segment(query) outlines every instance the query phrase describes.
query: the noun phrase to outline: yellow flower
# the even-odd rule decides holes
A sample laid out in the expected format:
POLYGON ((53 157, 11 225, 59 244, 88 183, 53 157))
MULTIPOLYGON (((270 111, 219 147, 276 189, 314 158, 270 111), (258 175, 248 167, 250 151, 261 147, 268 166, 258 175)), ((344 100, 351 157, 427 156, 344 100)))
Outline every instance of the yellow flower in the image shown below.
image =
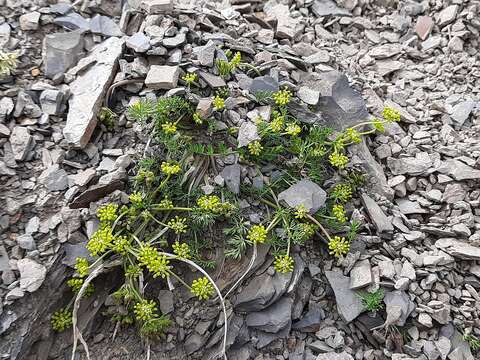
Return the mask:
POLYGON ((112 222, 116 220, 117 216, 117 212, 118 206, 117 204, 110 203, 100 207, 97 211, 97 216, 99 220, 103 222, 107 222, 111 221, 112 222))
POLYGON ((175 123, 171 122, 167 122, 161 125, 163 131, 167 134, 174 134, 177 132, 177 128, 175 123))
POLYGON ((219 111, 223 109, 224 109, 225 105, 225 100, 221 97, 217 95, 217 96, 214 97, 213 102, 214 110, 219 111))
POLYGON ((337 220, 338 222, 343 223, 347 221, 347 219, 345 211, 344 206, 340 204, 333 205, 332 212, 334 216, 337 220))
POLYGON ((295 216, 297 219, 301 219, 305 218, 308 213, 308 211, 304 205, 302 204, 301 204, 297 206, 295 212, 295 216))
POLYGON ((400 112, 397 110, 393 108, 389 107, 385 107, 382 112, 382 115, 384 119, 388 122, 399 122, 401 118, 400 112))
POLYGON ((294 123, 288 123, 285 129, 285 133, 289 135, 294 136, 298 135, 301 131, 301 127, 298 125, 294 123))
POLYGON ((355 129, 351 128, 347 128, 345 131, 345 134, 348 140, 354 143, 360 143, 361 141, 361 137, 359 132, 355 129))
POLYGON ((197 279, 192 282, 191 291, 192 293, 202 300, 206 300, 210 298, 213 294, 215 290, 213 286, 207 277, 202 277, 198 279, 197 279))
MULTIPOLYGON (((84 281, 84 279, 80 278, 72 278, 67 281, 67 284, 71 289, 74 293, 78 293, 83 285, 84 281)), ((89 283, 86 288, 84 292, 84 297, 88 297, 94 292, 94 288, 93 284, 89 283)))
POLYGON ((172 230, 177 234, 186 233, 188 228, 186 224, 186 218, 181 218, 178 216, 174 217, 176 218, 170 220, 167 224, 170 229, 172 230))
POLYGON ((161 167, 162 172, 166 174, 167 175, 173 175, 178 173, 181 169, 180 165, 176 164, 178 163, 170 162, 162 162, 161 167))
POLYGON ((254 141, 250 143, 249 142, 248 147, 249 153, 254 156, 259 156, 263 148, 260 142, 258 141, 254 141))
POLYGON ((181 78, 186 82, 187 86, 189 86, 195 82, 198 78, 198 75, 195 73, 187 73, 181 78))
POLYGON ((202 119, 200 114, 197 112, 196 111, 193 115, 193 120, 195 123, 200 125, 203 124, 203 119, 202 119))
POLYGON ((189 245, 186 243, 179 243, 177 240, 172 246, 174 254, 181 258, 185 259, 189 259, 191 258, 189 245))
POLYGON ((264 243, 267 237, 267 231, 263 225, 255 225, 250 228, 250 229, 248 233, 247 238, 251 241, 255 243, 264 243))
POLYGON ((165 198, 161 201, 160 201, 159 205, 161 208, 170 209, 174 207, 174 206, 171 200, 167 198, 165 198))
POLYGON ((329 157, 330 164, 340 169, 343 169, 348 164, 349 158, 345 155, 344 154, 337 151, 334 151, 329 157))
POLYGON ((129 247, 130 247, 130 241, 128 237, 126 236, 115 236, 115 238, 111 247, 114 252, 124 255, 127 255, 129 247))
POLYGON ((157 250, 149 244, 141 244, 137 258, 139 264, 145 267, 152 273, 154 278, 159 276, 163 278, 168 277, 170 269, 169 261, 165 255, 161 255, 157 250))
POLYGON ((336 236, 332 239, 331 239, 328 245, 329 249, 329 254, 333 255, 338 258, 342 257, 347 254, 350 248, 350 243, 343 237, 336 236))
POLYGON ((276 133, 281 132, 283 128, 284 124, 284 118, 281 116, 277 116, 273 118, 274 119, 270 122, 269 126, 272 131, 276 133))
POLYGON ((105 226, 101 228, 94 233, 89 241, 86 246, 86 247, 93 256, 97 256, 105 252, 109 247, 112 243, 114 239, 112 232, 112 228, 109 226, 105 226))
POLYGON ((76 262, 74 267, 76 271, 80 277, 84 277, 88 275, 89 273, 89 265, 90 267, 88 260, 84 258, 76 258, 76 262))
POLYGON ((129 201, 135 205, 141 205, 143 201, 143 197, 141 193, 137 191, 129 195, 129 201))
POLYGON ((157 309, 156 303, 152 300, 148 300, 144 299, 139 302, 137 302, 134 306, 134 313, 137 320, 146 321, 148 321, 155 317, 157 309))
POLYGON ((284 106, 288 104, 292 95, 291 91, 285 88, 285 89, 275 92, 272 96, 276 104, 280 106, 284 106))
POLYGON ((277 272, 282 273, 288 273, 293 271, 294 267, 294 261, 292 257, 288 255, 283 255, 279 256, 275 257, 274 267, 277 272))
POLYGON ((72 325, 72 312, 66 308, 63 308, 59 310, 52 314, 51 319, 51 325, 54 331, 61 332, 68 328, 72 325))
POLYGON ((344 203, 351 199, 353 191, 353 190, 350 184, 344 183, 342 184, 336 184, 333 189, 331 196, 335 201, 339 201, 344 203))
POLYGON ((200 208, 206 211, 216 212, 218 211, 221 204, 220 198, 218 196, 214 195, 204 195, 197 200, 197 203, 200 208))
POLYGON ((385 127, 384 122, 383 122, 376 118, 375 117, 372 121, 372 124, 376 131, 377 130, 379 132, 383 132, 385 131, 385 127))

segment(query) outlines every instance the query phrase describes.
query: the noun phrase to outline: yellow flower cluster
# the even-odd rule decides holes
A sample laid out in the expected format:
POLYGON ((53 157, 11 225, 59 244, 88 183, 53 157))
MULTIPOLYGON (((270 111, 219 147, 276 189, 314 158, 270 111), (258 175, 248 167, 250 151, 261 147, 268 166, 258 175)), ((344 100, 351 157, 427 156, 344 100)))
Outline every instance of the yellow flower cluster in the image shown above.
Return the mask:
POLYGON ((141 205, 143 201, 143 197, 141 193, 137 191, 129 195, 129 201, 135 205, 141 205))
POLYGON ((274 118, 271 121, 269 125, 270 129, 274 132, 276 133, 281 132, 284 126, 284 117, 279 114, 276 117, 274 114, 274 118))
POLYGON ((192 293, 202 300, 206 300, 210 298, 213 294, 215 290, 213 286, 207 277, 202 277, 198 279, 197 279, 192 282, 191 291, 192 293))
POLYGON ((337 151, 334 151, 331 155, 330 153, 329 160, 331 165, 341 169, 345 168, 349 161, 349 158, 345 155, 344 154, 337 151))
POLYGON ((84 258, 76 258, 76 262, 74 267, 77 273, 80 277, 84 277, 88 275, 89 273, 89 265, 90 267, 88 260, 84 258))
POLYGON ((167 226, 177 234, 186 233, 188 228, 186 224, 186 218, 182 218, 178 216, 174 217, 176 218, 170 220, 167 224, 167 226))
POLYGON ((382 115, 384 119, 388 122, 399 122, 401 118, 400 112, 397 110, 390 107, 385 107, 382 112, 382 115))
POLYGON ((345 134, 348 140, 346 141, 350 141, 354 143, 360 143, 361 141, 361 137, 359 132, 355 129, 351 128, 347 128, 345 131, 345 134))
POLYGON ((162 162, 161 167, 162 172, 166 174, 167 175, 174 175, 181 171, 181 168, 179 164, 172 162, 162 162))
POLYGON ((161 125, 163 131, 167 134, 175 134, 177 131, 177 127, 175 123, 173 122, 165 122, 165 123, 161 125))
POLYGON ((258 141, 254 141, 250 143, 249 142, 248 147, 249 153, 254 156, 259 156, 263 148, 260 142, 258 141))
POLYGON ((342 257, 347 254, 350 248, 350 243, 343 237, 335 236, 334 238, 330 240, 328 245, 329 249, 329 254, 333 255, 338 258, 342 257))
POLYGON ((288 255, 281 255, 275 257, 274 266, 275 270, 280 273, 288 273, 293 271, 294 267, 294 261, 292 257, 288 255))
POLYGON ((181 78, 186 82, 187 86, 189 86, 195 82, 198 78, 198 75, 195 73, 187 73, 181 78))
POLYGON ((192 117, 194 122, 199 125, 203 124, 203 120, 198 112, 195 112, 192 117))
POLYGON ((111 245, 113 243, 114 237, 112 233, 112 228, 109 226, 104 226, 96 231, 92 236, 88 243, 87 243, 86 247, 93 256, 97 256, 105 252, 111 245))
POLYGON ((247 238, 254 243, 264 243, 267 237, 267 232, 266 228, 262 225, 253 225, 249 230, 248 235, 247 233, 247 238))
POLYGON ((285 89, 275 92, 272 96, 276 104, 280 106, 284 106, 288 104, 292 95, 291 91, 285 88, 285 89))
POLYGON ((205 195, 201 197, 197 200, 198 207, 199 206, 202 210, 213 212, 218 212, 220 209, 221 202, 219 197, 215 195, 205 195))
POLYGON ((339 204, 333 205, 332 212, 334 216, 337 220, 338 222, 343 223, 347 221, 346 213, 343 205, 339 204))
POLYGON ((332 197, 337 201, 339 201, 345 203, 350 200, 352 196, 353 190, 350 184, 344 183, 340 183, 342 184, 336 184, 333 189, 332 193, 332 197))
POLYGON ((127 255, 128 251, 130 247, 130 241, 128 237, 126 236, 116 236, 111 247, 114 252, 124 255, 127 255))
POLYGON ((166 209, 170 209, 174 207, 174 206, 171 200, 167 198, 164 198, 161 202, 160 200, 159 206, 166 209))
POLYGON ((154 278, 159 277, 165 278, 169 276, 170 267, 169 265, 169 261, 165 255, 161 255, 157 250, 149 244, 141 244, 137 259, 140 265, 146 267, 148 271, 152 273, 154 278))
POLYGON ((100 221, 105 222, 111 222, 115 221, 117 217, 117 213, 118 205, 113 203, 109 203, 100 207, 97 211, 97 216, 100 221))
POLYGON ((298 135, 301 131, 301 127, 298 125, 294 123, 288 123, 285 129, 285 133, 288 135, 294 136, 298 135))
POLYGON ((217 95, 217 96, 214 97, 213 102, 213 106, 215 111, 219 111, 224 109, 225 105, 225 100, 221 97, 217 95))
POLYGON ((144 321, 148 321, 152 319, 156 316, 157 307, 155 302, 153 300, 149 300, 143 299, 135 304, 134 307, 134 313, 137 320, 144 321))
POLYGON ((52 314, 51 319, 51 325, 54 331, 61 332, 68 328, 72 325, 72 312, 66 308, 64 308, 59 310, 52 314))
POLYGON ((295 218, 300 219, 304 219, 308 213, 308 211, 306 207, 302 204, 301 204, 297 206, 295 210, 295 218))
POLYGON ((177 240, 172 246, 174 254, 181 258, 186 259, 190 259, 191 257, 189 245, 186 243, 179 243, 177 240))

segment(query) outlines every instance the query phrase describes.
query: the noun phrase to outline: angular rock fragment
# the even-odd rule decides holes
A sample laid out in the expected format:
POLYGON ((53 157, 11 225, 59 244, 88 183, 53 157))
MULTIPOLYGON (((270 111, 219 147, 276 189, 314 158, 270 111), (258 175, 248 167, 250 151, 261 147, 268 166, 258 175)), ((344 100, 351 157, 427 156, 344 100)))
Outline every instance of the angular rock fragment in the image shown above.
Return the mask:
POLYGON ((173 9, 173 0, 141 0, 140 4, 140 8, 145 10, 150 14, 159 14, 172 11, 173 9))
POLYGON ((18 260, 17 264, 20 274, 20 288, 25 291, 32 292, 36 291, 42 284, 45 279, 47 271, 44 265, 40 264, 33 260, 25 258, 18 260))
POLYGON ((46 168, 41 174, 38 179, 40 183, 47 187, 49 191, 58 191, 65 190, 68 186, 68 176, 65 170, 60 168, 58 164, 54 164, 54 165, 46 168))
POLYGON ((83 36, 81 31, 71 31, 73 32, 63 33, 47 34, 44 39, 43 51, 43 55, 45 70, 45 75, 50 78, 52 78, 56 75, 65 73, 70 68, 77 63, 83 50, 83 36))
POLYGON ((287 326, 291 321, 291 312, 293 303, 292 298, 284 297, 262 311, 249 313, 246 318, 246 322, 247 326, 271 333, 276 333, 287 326))
POLYGON ((153 65, 150 69, 145 80, 146 86, 152 89, 174 89, 177 85, 180 72, 180 68, 177 66, 167 66, 153 65))
POLYGON ((26 127, 19 126, 15 126, 12 131, 10 137, 10 142, 14 155, 14 159, 18 161, 23 161, 35 145, 35 143, 32 135, 31 135, 26 127))
POLYGON ((330 0, 315 0, 312 5, 311 9, 314 14, 319 17, 330 16, 351 16, 351 13, 347 10, 338 6, 334 1, 330 0))
POLYGON ((90 26, 91 32, 95 34, 99 34, 107 37, 114 36, 118 37, 123 36, 123 34, 119 27, 117 23, 108 16, 97 15, 92 18, 90 22, 90 26))
POLYGON ((325 275, 335 294, 336 304, 339 315, 348 323, 352 321, 365 310, 360 298, 355 292, 350 289, 350 279, 339 272, 335 271, 326 271, 325 275))
POLYGON ((255 78, 254 78, 250 85, 249 90, 250 93, 255 95, 256 93, 267 92, 275 92, 279 90, 279 85, 277 80, 270 76, 260 76, 255 78))
POLYGON ((480 248, 469 244, 464 242, 459 241, 453 238, 442 238, 435 241, 435 246, 440 249, 441 249, 450 255, 456 258, 467 260, 480 260, 480 248))
POLYGON ((53 90, 47 89, 42 92, 39 99, 43 112, 49 115, 56 115, 60 114, 63 109, 64 93, 58 90, 53 90))
POLYGON ((387 158, 387 165, 391 171, 393 175, 401 175, 405 174, 412 175, 420 175, 427 171, 433 164, 429 154, 425 152, 421 152, 416 154, 415 158, 411 157, 405 158, 387 158))
POLYGON ((476 105, 476 102, 469 100, 465 101, 463 101, 455 105, 452 110, 451 117, 454 121, 461 125, 465 124, 464 123, 469 117, 476 105))
POLYGON ((90 26, 89 21, 77 13, 70 13, 65 16, 55 18, 54 23, 65 28, 69 30, 78 30, 82 32, 82 33, 90 30, 90 26))
POLYGON ((256 140, 260 140, 261 139, 259 135, 258 136, 257 126, 253 123, 249 121, 244 121, 240 127, 238 132, 238 136, 237 140, 239 149, 241 147, 247 146, 250 143, 256 140))
POLYGON ((459 181, 473 179, 480 179, 480 170, 475 169, 458 160, 454 159, 450 159, 443 162, 437 169, 438 172, 451 176, 456 180, 459 181))
POLYGON ((361 196, 363 202, 370 217, 376 227, 379 234, 389 234, 393 233, 393 226, 391 222, 388 218, 384 213, 378 204, 371 198, 367 194, 363 193, 361 196))
POLYGON ((386 293, 384 298, 384 302, 386 306, 387 318, 387 323, 390 325, 404 326, 406 321, 415 308, 415 303, 411 301, 408 295, 404 291, 398 290, 386 293))
POLYGON ((77 67, 81 68, 83 64, 93 64, 70 85, 71 95, 69 102, 69 110, 66 123, 63 132, 64 136, 68 143, 76 147, 85 147, 89 140, 97 122, 97 114, 104 100, 104 96, 114 77, 118 59, 123 52, 124 40, 115 37, 111 37, 95 47, 90 55, 82 60, 77 67))
POLYGON ((310 180, 304 179, 299 181, 286 190, 282 192, 278 195, 278 200, 286 202, 288 206, 295 208, 302 205, 312 214, 316 213, 320 208, 324 206, 326 199, 326 192, 319 186, 310 180))
POLYGON ((433 28, 434 23, 431 17, 427 16, 419 16, 417 20, 417 22, 415 26, 415 31, 421 40, 425 40, 429 35, 431 31, 433 28))
POLYGON ((240 184, 241 166, 238 164, 232 164, 234 165, 229 165, 225 167, 222 171, 220 175, 222 176, 225 181, 225 183, 229 190, 236 194, 240 194, 240 184))
POLYGON ((126 45, 127 47, 132 49, 136 52, 140 53, 144 53, 148 51, 151 47, 150 40, 151 39, 142 32, 138 32, 129 37, 126 41, 126 45))
POLYGON ((40 16, 40 12, 35 11, 23 15, 19 17, 20 28, 27 31, 32 30, 37 30, 39 25, 40 16))

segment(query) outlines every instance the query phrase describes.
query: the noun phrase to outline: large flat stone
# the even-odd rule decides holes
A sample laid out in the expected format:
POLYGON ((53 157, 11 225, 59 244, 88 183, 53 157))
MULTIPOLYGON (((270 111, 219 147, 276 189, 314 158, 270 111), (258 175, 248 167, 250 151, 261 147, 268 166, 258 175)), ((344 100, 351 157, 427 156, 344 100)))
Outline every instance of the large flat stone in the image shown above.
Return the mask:
POLYGON ((247 326, 271 333, 276 333, 287 326, 291 321, 291 313, 293 301, 292 298, 284 297, 264 310, 259 312, 253 312, 247 315, 246 320, 247 326))
POLYGON ((44 39, 43 50, 43 58, 45 70, 45 75, 50 78, 54 77, 57 74, 62 74, 68 70, 71 67, 77 63, 83 50, 83 38, 82 31, 74 31, 66 33, 57 33, 46 35, 44 39))
POLYGON ((286 190, 282 192, 278 195, 278 201, 285 201, 289 206, 294 208, 303 205, 309 212, 313 214, 317 212, 320 208, 324 206, 326 199, 326 192, 319 186, 313 182, 305 179, 301 180, 286 190))
POLYGON ((341 317, 348 323, 352 321, 364 311, 364 309, 360 297, 355 292, 350 289, 350 278, 345 276, 341 273, 336 271, 326 271, 325 275, 335 294, 337 309, 341 317))
POLYGON ((63 131, 64 136, 68 143, 76 147, 83 148, 88 142, 97 123, 97 114, 104 99, 105 94, 114 77, 118 59, 122 54, 123 50, 124 40, 115 37, 111 37, 95 47, 91 54, 80 62, 74 71, 76 72, 93 63, 94 65, 90 67, 73 81, 70 87, 72 96, 69 101, 69 110, 65 127, 63 131))
POLYGON ((453 238, 442 238, 435 241, 435 246, 440 249, 441 249, 453 257, 465 260, 480 260, 480 248, 469 244, 464 242, 459 241, 453 238))

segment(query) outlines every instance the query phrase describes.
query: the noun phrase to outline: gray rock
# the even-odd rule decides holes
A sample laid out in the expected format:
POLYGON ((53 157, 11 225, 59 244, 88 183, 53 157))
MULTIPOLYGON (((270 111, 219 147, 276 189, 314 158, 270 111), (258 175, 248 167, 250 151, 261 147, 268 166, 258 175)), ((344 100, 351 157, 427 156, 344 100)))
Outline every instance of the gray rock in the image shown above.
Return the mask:
POLYGON ((229 165, 224 168, 220 174, 224 179, 226 185, 229 190, 236 194, 240 194, 240 185, 241 177, 240 179, 241 171, 241 166, 238 164, 232 164, 234 165, 229 165))
POLYGON ((18 236, 16 240, 20 248, 27 250, 34 250, 36 247, 35 242, 31 234, 24 234, 24 235, 18 236))
POLYGON ((6 22, 4 22, 4 23, 0 25, 0 47, 3 48, 9 43, 11 30, 10 25, 6 22))
POLYGON ((392 321, 390 325, 404 326, 407 319, 412 312, 415 308, 415 303, 411 301, 408 295, 404 291, 398 290, 386 293, 384 298, 384 302, 386 306, 387 318, 387 322, 392 321))
POLYGON ((173 9, 173 0, 141 0, 140 7, 145 10, 150 14, 158 14, 172 11, 173 9))
POLYGON ((151 47, 150 40, 151 39, 142 32, 138 32, 127 38, 126 42, 126 46, 129 48, 133 49, 135 52, 140 53, 144 53, 148 51, 151 47))
POLYGON ((4 246, 2 245, 0 245, 0 272, 3 272, 11 270, 8 253, 4 246))
POLYGON ((246 146, 250 143, 254 141, 259 140, 261 139, 259 135, 258 136, 257 126, 253 123, 249 121, 244 121, 241 125, 238 132, 238 136, 237 140, 239 149, 240 148, 246 146))
POLYGON ((247 326, 267 332, 272 333, 276 333, 288 326, 291 321, 291 313, 293 301, 292 298, 284 297, 262 311, 249 313, 246 318, 246 322, 247 326))
POLYGON ((343 74, 337 71, 330 71, 325 73, 317 73, 310 75, 310 77, 304 81, 304 85, 308 86, 312 89, 320 92, 320 98, 318 104, 315 108, 317 112, 321 113, 322 118, 327 122, 327 124, 337 130, 342 130, 366 119, 369 117, 365 102, 361 95, 349 85, 348 78, 343 74))
POLYGON ((40 219, 36 216, 34 217, 32 217, 28 222, 25 228, 25 233, 29 234, 33 234, 37 232, 38 232, 40 224, 40 219))
POLYGON ((364 308, 360 298, 355 292, 350 289, 350 278, 345 276, 341 273, 336 271, 325 271, 325 275, 335 294, 337 309, 340 316, 348 323, 353 320, 364 311, 364 308))
POLYGON ((153 65, 150 69, 145 80, 146 86, 152 89, 172 89, 177 86, 178 80, 180 74, 180 70, 179 66, 157 65, 153 65))
POLYGON ((313 308, 303 315, 300 320, 292 324, 292 329, 302 332, 314 332, 318 331, 323 319, 325 318, 325 312, 320 308, 313 308))
POLYGON ((316 357, 316 360, 354 360, 354 359, 351 355, 344 351, 345 352, 339 353, 331 352, 320 354, 316 357))
POLYGON ((455 20, 457 15, 458 9, 458 5, 451 5, 449 6, 448 6, 439 13, 438 18, 437 24, 441 27, 447 25, 455 20))
POLYGON ((387 165, 391 171, 393 175, 401 175, 405 174, 412 175, 420 175, 426 172, 433 164, 432 160, 428 154, 424 152, 416 154, 415 158, 411 157, 405 158, 387 158, 387 165))
POLYGON ((55 18, 54 23, 65 28, 69 30, 78 30, 82 32, 90 31, 90 26, 89 21, 77 13, 71 13, 64 16, 55 18))
POLYGON ((76 262, 76 258, 80 257, 83 258, 91 259, 91 256, 89 252, 85 247, 86 243, 87 242, 82 242, 84 243, 73 244, 65 243, 63 246, 65 251, 65 255, 62 261, 62 264, 72 267, 74 266, 76 262))
POLYGON ((358 289, 363 288, 369 285, 373 282, 373 278, 371 266, 369 260, 362 260, 357 262, 350 272, 350 289, 358 289))
POLYGON ((216 47, 215 43, 211 40, 210 39, 206 45, 194 48, 194 54, 196 54, 199 62, 202 66, 212 67, 214 64, 214 62, 216 47))
POLYGON ((14 113, 14 117, 18 117, 23 116, 31 118, 37 118, 41 116, 42 112, 40 108, 34 101, 28 93, 24 91, 20 91, 17 97, 17 101, 15 107, 14 113))
POLYGON ((225 81, 222 77, 211 74, 203 71, 199 71, 198 73, 199 77, 207 83, 207 85, 213 88, 225 87, 226 85, 225 81))
POLYGON ((173 312, 174 310, 174 297, 172 292, 168 290, 160 290, 158 297, 160 306, 160 310, 162 314, 168 314, 173 312))
POLYGON ((315 0, 311 6, 311 10, 315 15, 319 17, 330 16, 351 16, 351 13, 347 10, 338 6, 333 0, 315 0))
POLYGON ((13 289, 5 295, 5 300, 8 301, 12 301, 23 297, 24 295, 24 291, 18 287, 13 289))
POLYGON ((254 78, 250 85, 249 90, 250 93, 255 94, 258 92, 275 92, 279 90, 279 86, 278 81, 274 78, 270 76, 260 76, 255 78, 254 78))
POLYGON ((464 242, 462 242, 452 238, 440 238, 435 243, 435 247, 441 249, 453 257, 465 260, 480 260, 480 248, 477 247, 464 242))
POLYGON ((42 284, 45 279, 47 271, 44 265, 40 264, 33 260, 26 258, 17 261, 17 265, 20 273, 20 288, 25 291, 32 292, 36 291, 42 284))
POLYGON ((453 107, 451 115, 450 115, 453 120, 461 125, 466 121, 475 107, 476 106, 476 102, 469 100, 467 101, 463 101, 457 104, 453 107))
POLYGON ((64 93, 58 90, 51 90, 47 89, 42 92, 39 99, 41 107, 44 113, 51 115, 59 115, 63 110, 64 106, 63 102, 64 98, 64 93))
POLYGON ((74 31, 66 33, 61 33, 47 34, 44 39, 43 50, 43 60, 45 68, 45 76, 52 78, 56 75, 65 73, 70 68, 77 63, 83 51, 83 36, 81 31, 74 31))
POLYGON ((480 170, 475 169, 458 160, 454 159, 450 159, 443 162, 437 169, 437 171, 443 174, 448 175, 454 178, 455 180, 459 181, 472 179, 476 179, 480 178, 480 170))
POLYGON ((73 8, 71 4, 61 2, 57 4, 51 4, 49 8, 51 13, 62 15, 64 15, 73 10, 73 8))
POLYGON ((162 45, 167 48, 171 49, 172 48, 176 48, 185 43, 186 41, 186 34, 181 32, 176 35, 172 37, 165 37, 163 40, 162 45))
POLYGON ((2 97, 0 100, 0 122, 2 122, 9 117, 13 110, 15 106, 12 99, 8 97, 2 97))
POLYGON ((411 214, 421 214, 428 213, 428 210, 422 208, 420 204, 418 202, 414 202, 406 199, 401 198, 403 199, 399 199, 395 200, 401 212, 406 215, 411 214))
POLYGON ((299 181, 286 190, 280 193, 278 196, 278 201, 285 201, 287 205, 293 208, 302 205, 312 214, 316 213, 321 208, 324 206, 326 199, 326 193, 320 186, 309 180, 305 179, 299 181))
POLYGON ((39 182, 48 188, 49 191, 58 191, 65 190, 68 186, 68 176, 65 170, 60 168, 59 164, 55 164, 47 168, 42 172, 38 179, 39 182))
POLYGON ((82 59, 75 70, 89 64, 93 64, 74 81, 70 84, 71 94, 69 102, 69 111, 67 115, 67 120, 63 132, 64 136, 68 143, 76 147, 85 147, 89 140, 97 122, 97 114, 104 100, 104 96, 114 77, 118 59, 123 54, 123 49, 124 41, 115 37, 111 37, 95 47, 87 58, 82 59))
POLYGON ((330 60, 330 56, 327 50, 318 50, 313 54, 309 56, 308 56, 304 59, 306 63, 313 65, 319 64, 322 63, 328 63, 330 60))
POLYGON ((202 336, 195 332, 194 332, 188 336, 185 340, 184 345, 185 352, 189 355, 193 353, 203 347, 206 341, 206 338, 202 336))
POLYGON ((114 20, 107 16, 97 15, 90 20, 90 26, 91 32, 95 34, 99 34, 108 37, 113 36, 117 36, 119 37, 124 36, 120 28, 114 20))
POLYGON ((19 19, 20 27, 21 29, 26 31, 33 30, 37 30, 39 25, 40 16, 40 12, 34 11, 20 16, 19 19))
POLYGON ((378 235, 385 234, 393 234, 393 226, 391 222, 388 218, 384 213, 378 204, 371 198, 366 194, 364 192, 361 196, 362 201, 367 211, 370 218, 374 224, 377 229, 378 235))
POLYGON ((312 105, 317 105, 320 96, 320 92, 309 88, 310 87, 303 86, 302 87, 301 86, 297 92, 297 94, 298 98, 307 104, 312 105))
POLYGON ((15 161, 21 161, 25 160, 30 151, 34 148, 35 144, 33 136, 31 136, 27 128, 20 126, 15 126, 12 131, 10 137, 10 142, 14 156, 15 161))

